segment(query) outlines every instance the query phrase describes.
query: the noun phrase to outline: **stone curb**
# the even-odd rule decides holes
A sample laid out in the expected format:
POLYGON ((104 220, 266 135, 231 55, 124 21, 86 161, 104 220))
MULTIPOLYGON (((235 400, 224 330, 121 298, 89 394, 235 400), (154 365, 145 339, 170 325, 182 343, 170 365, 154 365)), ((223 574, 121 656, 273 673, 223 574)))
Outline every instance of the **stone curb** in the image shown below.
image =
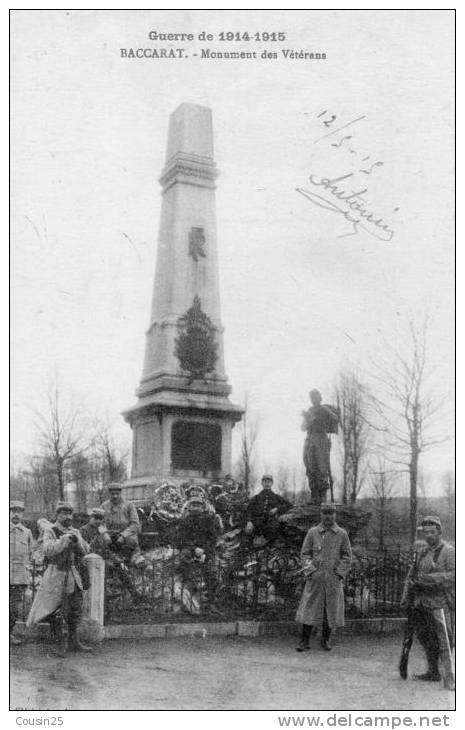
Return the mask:
MULTIPOLYGON (((292 621, 238 621, 234 622, 147 624, 121 624, 107 625, 101 628, 99 633, 87 638, 96 641, 103 639, 134 639, 157 638, 166 639, 180 637, 235 636, 251 638, 290 635, 297 635, 300 629, 299 625, 292 621)), ((375 619, 364 619, 348 620, 345 626, 337 630, 340 635, 380 634, 385 635, 402 633, 405 623, 405 618, 379 618, 375 619)), ((34 638, 39 639, 48 635, 49 631, 49 624, 39 624, 34 631, 34 638)), ((23 622, 18 622, 16 631, 20 636, 25 634, 25 626, 23 622)))
MULTIPOLYGON (((236 636, 252 638, 263 636, 295 635, 299 633, 299 625, 292 621, 261 622, 257 621, 236 621, 238 622, 198 623, 184 623, 141 625, 108 625, 104 627, 104 639, 133 638, 166 638, 203 636, 236 636)), ((347 621, 346 625, 337 632, 343 635, 372 634, 397 634, 403 631, 406 619, 400 618, 383 618, 381 619, 367 619, 347 621)))

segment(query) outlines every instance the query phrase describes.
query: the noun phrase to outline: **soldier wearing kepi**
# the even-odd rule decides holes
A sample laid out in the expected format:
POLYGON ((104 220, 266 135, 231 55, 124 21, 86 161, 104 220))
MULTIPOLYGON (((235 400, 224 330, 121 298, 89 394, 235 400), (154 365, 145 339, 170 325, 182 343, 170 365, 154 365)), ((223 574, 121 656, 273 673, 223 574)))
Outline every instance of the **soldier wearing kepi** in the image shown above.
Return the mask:
POLYGON ((91 509, 89 517, 89 522, 80 528, 81 535, 88 544, 91 552, 95 553, 104 558, 108 556, 111 539, 107 528, 105 524, 105 511, 101 508, 95 507, 91 509))
POLYGON ((87 572, 82 562, 82 557, 89 552, 89 546, 83 539, 78 530, 72 527, 73 509, 69 503, 59 502, 56 507, 56 520, 54 524, 47 524, 44 528, 42 551, 47 565, 40 587, 37 592, 27 620, 27 627, 33 626, 45 618, 50 617, 52 632, 57 642, 57 647, 54 653, 58 656, 64 656, 66 652, 65 625, 67 626, 68 640, 68 649, 75 651, 90 651, 91 649, 80 642, 77 636, 77 629, 82 613, 83 591, 89 588, 87 572))
POLYGON ((425 673, 413 676, 416 680, 437 682, 441 680, 441 674, 439 670, 439 662, 443 667, 443 679, 446 689, 453 690, 455 686, 454 672, 451 651, 454 642, 455 608, 455 549, 442 539, 442 528, 440 520, 437 516, 426 516, 421 523, 422 532, 427 545, 419 555, 417 568, 411 582, 413 597, 413 624, 418 638, 425 651, 428 667, 425 673))
POLYGON ((251 535, 262 535, 268 540, 272 540, 280 534, 282 527, 279 521, 279 517, 284 514, 292 508, 291 503, 273 491, 273 477, 270 473, 262 476, 262 489, 258 494, 251 498, 247 508, 247 522, 245 530, 246 534, 251 535))
POLYGON ((33 540, 31 531, 22 524, 24 509, 24 503, 18 500, 10 502, 10 536, 9 553, 10 557, 9 564, 9 621, 10 643, 16 645, 22 644, 21 640, 13 634, 14 629, 19 613, 19 608, 24 596, 25 590, 29 582, 29 566, 31 558, 33 540))
POLYGON ((102 503, 101 507, 104 511, 105 515, 105 523, 112 540, 111 549, 115 549, 124 553, 129 557, 130 555, 133 563, 138 564, 144 561, 144 559, 140 552, 138 536, 140 529, 140 523, 137 511, 133 503, 123 499, 121 495, 122 487, 120 483, 114 482, 108 485, 110 499, 102 503))
POLYGON ((321 646, 328 651, 332 648, 330 640, 332 628, 344 625, 344 603, 343 582, 349 570, 352 556, 350 542, 347 532, 336 524, 336 506, 332 503, 323 503, 321 507, 321 522, 317 526, 310 528, 304 540, 301 551, 301 557, 306 581, 300 603, 296 615, 296 621, 302 624, 301 640, 297 648, 300 652, 308 650, 312 628, 321 628, 321 646))

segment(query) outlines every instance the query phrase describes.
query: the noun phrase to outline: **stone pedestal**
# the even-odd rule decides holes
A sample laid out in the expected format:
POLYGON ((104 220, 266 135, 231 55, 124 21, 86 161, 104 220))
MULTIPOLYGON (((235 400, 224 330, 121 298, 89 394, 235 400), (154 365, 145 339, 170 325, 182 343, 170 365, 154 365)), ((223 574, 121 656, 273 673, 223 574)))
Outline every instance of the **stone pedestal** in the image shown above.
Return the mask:
POLYGON ((215 181, 219 173, 214 162, 211 109, 198 105, 182 104, 171 114, 165 166, 160 179, 163 194, 158 244, 157 260, 150 323, 147 331, 145 357, 137 404, 123 414, 133 430, 132 477, 124 486, 125 497, 143 501, 148 498, 154 485, 165 479, 219 479, 231 470, 231 430, 241 416, 243 410, 229 401, 230 387, 225 373, 219 290, 215 204, 215 181))
MULTIPOLYGON (((346 530, 351 540, 354 540, 357 536, 368 524, 371 518, 371 512, 362 509, 356 505, 348 505, 336 504, 336 520, 338 525, 346 530)), ((281 521, 290 526, 298 528, 304 533, 321 521, 321 517, 320 506, 308 503, 303 505, 296 506, 280 518, 281 521)))
POLYGON ((90 554, 84 557, 89 572, 90 582, 90 589, 84 593, 83 613, 79 631, 83 638, 93 642, 102 640, 104 637, 104 602, 105 580, 105 564, 103 558, 95 554, 90 554))

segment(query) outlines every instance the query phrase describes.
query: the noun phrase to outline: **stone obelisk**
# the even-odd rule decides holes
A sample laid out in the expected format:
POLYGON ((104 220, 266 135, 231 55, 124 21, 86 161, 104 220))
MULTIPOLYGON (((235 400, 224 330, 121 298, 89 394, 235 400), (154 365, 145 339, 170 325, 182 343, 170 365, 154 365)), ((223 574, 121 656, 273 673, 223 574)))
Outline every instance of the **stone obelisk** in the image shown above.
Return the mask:
POLYGON ((219 289, 215 203, 215 181, 219 173, 214 162, 212 117, 210 108, 184 103, 171 113, 165 165, 161 175, 162 202, 156 268, 150 322, 147 334, 144 366, 136 405, 123 414, 133 430, 132 474, 124 489, 128 498, 142 500, 149 496, 154 485, 167 478, 173 481, 218 479, 230 470, 232 427, 241 417, 242 409, 229 401, 230 388, 225 375, 219 289))

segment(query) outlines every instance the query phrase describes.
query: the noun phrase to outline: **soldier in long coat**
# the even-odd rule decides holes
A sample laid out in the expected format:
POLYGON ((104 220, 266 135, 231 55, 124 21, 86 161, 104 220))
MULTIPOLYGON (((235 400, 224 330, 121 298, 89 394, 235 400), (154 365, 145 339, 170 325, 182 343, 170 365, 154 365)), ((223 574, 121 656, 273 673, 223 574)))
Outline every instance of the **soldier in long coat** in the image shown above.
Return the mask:
POLYGON ((23 643, 18 637, 14 636, 13 632, 19 613, 19 608, 24 598, 24 594, 29 581, 29 567, 32 551, 33 540, 31 531, 22 523, 25 504, 21 501, 17 500, 10 503, 10 534, 9 575, 9 620, 10 642, 15 645, 23 643))
POLYGON ((324 649, 328 651, 332 648, 330 641, 331 631, 336 627, 344 625, 344 601, 343 584, 350 567, 352 555, 348 533, 336 524, 336 506, 331 503, 321 504, 321 523, 309 529, 300 552, 306 581, 300 603, 296 615, 296 621, 302 624, 302 635, 297 651, 305 651, 309 649, 309 642, 313 627, 321 629, 321 643, 324 649))
POLYGON ((32 627, 49 616, 52 632, 57 642, 55 654, 63 657, 65 653, 64 622, 68 626, 68 648, 73 651, 90 651, 90 648, 81 643, 77 636, 77 629, 82 613, 83 593, 88 587, 85 580, 86 576, 82 564, 82 557, 89 553, 89 547, 80 534, 78 530, 72 527, 73 509, 69 503, 59 502, 56 507, 56 523, 45 526, 44 530, 42 550, 47 566, 27 619, 27 627, 32 627))

